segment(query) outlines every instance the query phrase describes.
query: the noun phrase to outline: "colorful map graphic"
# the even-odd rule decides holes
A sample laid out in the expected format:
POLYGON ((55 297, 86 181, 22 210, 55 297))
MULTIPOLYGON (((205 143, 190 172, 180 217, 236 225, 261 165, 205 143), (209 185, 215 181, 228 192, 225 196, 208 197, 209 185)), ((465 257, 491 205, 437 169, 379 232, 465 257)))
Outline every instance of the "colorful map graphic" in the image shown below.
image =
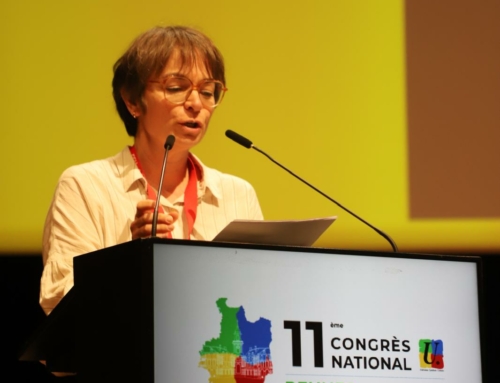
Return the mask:
POLYGON ((219 337, 205 342, 200 352, 200 359, 199 366, 207 370, 210 374, 209 383, 263 383, 267 375, 273 372, 270 350, 270 344, 272 340, 270 320, 261 317, 255 322, 249 322, 246 318, 244 307, 228 307, 226 303, 227 298, 218 298, 216 304, 222 316, 219 337))

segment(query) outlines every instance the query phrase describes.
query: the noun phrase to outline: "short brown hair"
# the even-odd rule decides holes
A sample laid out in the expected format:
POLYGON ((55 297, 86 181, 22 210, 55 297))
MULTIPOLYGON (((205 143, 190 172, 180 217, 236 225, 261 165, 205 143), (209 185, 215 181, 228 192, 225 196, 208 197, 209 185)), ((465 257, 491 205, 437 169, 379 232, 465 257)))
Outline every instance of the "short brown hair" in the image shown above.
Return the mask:
POLYGON ((122 97, 122 91, 126 94, 130 102, 138 104, 142 110, 147 110, 142 98, 147 82, 153 76, 159 76, 174 51, 178 52, 181 62, 181 66, 190 66, 195 64, 196 60, 202 57, 210 76, 214 79, 221 81, 225 84, 225 74, 223 57, 211 40, 204 34, 192 28, 181 26, 168 26, 166 27, 156 27, 149 30, 137 37, 128 49, 117 61, 113 67, 114 75, 112 83, 113 95, 118 113, 124 123, 129 136, 135 136, 137 131, 137 120, 130 114, 122 97))

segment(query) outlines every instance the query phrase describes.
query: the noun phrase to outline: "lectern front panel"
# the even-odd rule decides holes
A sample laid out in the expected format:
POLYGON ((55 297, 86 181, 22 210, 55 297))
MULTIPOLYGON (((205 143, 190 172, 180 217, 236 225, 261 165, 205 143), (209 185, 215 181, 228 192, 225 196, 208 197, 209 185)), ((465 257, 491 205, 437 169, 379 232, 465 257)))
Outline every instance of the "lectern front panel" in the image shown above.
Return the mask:
POLYGON ((481 382, 481 366, 477 262, 468 259, 414 258, 406 255, 350 254, 343 252, 272 249, 199 245, 154 244, 154 350, 155 382, 237 382, 276 382, 385 383, 389 381, 411 383, 424 380, 447 382, 481 382))

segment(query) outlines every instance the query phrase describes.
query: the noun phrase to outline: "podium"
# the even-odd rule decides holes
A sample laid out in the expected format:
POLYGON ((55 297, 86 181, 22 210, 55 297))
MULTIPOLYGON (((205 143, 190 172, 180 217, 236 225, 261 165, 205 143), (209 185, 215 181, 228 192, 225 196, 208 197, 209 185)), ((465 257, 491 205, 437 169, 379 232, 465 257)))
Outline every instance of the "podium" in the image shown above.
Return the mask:
POLYGON ((74 258, 74 287, 53 311, 24 350, 20 360, 45 360, 52 371, 77 371, 77 382, 179 382, 246 382, 353 381, 362 376, 368 383, 396 377, 401 382, 433 378, 449 381, 481 381, 480 302, 480 262, 478 258, 269 246, 159 239, 150 238, 133 241, 79 256, 74 258))
POLYGON ((74 286, 51 313, 21 356, 20 360, 45 360, 50 370, 60 372, 78 372, 78 382, 107 382, 121 380, 128 381, 153 382, 153 327, 153 268, 154 244, 163 242, 157 239, 146 239, 133 241, 93 252, 74 258, 74 286))

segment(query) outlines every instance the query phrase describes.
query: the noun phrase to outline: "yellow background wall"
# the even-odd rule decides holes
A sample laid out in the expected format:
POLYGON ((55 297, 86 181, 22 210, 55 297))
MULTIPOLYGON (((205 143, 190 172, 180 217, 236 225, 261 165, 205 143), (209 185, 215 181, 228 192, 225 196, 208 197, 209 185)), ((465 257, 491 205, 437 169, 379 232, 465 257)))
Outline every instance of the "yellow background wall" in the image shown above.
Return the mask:
POLYGON ((131 142, 115 111, 111 95, 112 66, 135 36, 154 25, 185 24, 201 29, 214 40, 225 56, 229 92, 213 117, 208 135, 195 152, 208 165, 247 179, 256 187, 266 219, 296 219, 335 215, 340 217, 315 245, 324 247, 390 250, 389 245, 372 231, 276 167, 256 152, 246 150, 225 138, 224 130, 232 129, 250 138, 254 143, 326 193, 391 235, 402 251, 500 251, 500 220, 409 220, 407 145, 406 139, 404 2, 397 0, 370 1, 344 0, 293 2, 283 0, 242 2, 217 0, 210 1, 74 1, 48 0, 43 2, 4 0, 1 5, 0 22, 3 123, 0 156, 0 252, 40 252, 43 223, 59 174, 71 165, 113 155, 131 142))

